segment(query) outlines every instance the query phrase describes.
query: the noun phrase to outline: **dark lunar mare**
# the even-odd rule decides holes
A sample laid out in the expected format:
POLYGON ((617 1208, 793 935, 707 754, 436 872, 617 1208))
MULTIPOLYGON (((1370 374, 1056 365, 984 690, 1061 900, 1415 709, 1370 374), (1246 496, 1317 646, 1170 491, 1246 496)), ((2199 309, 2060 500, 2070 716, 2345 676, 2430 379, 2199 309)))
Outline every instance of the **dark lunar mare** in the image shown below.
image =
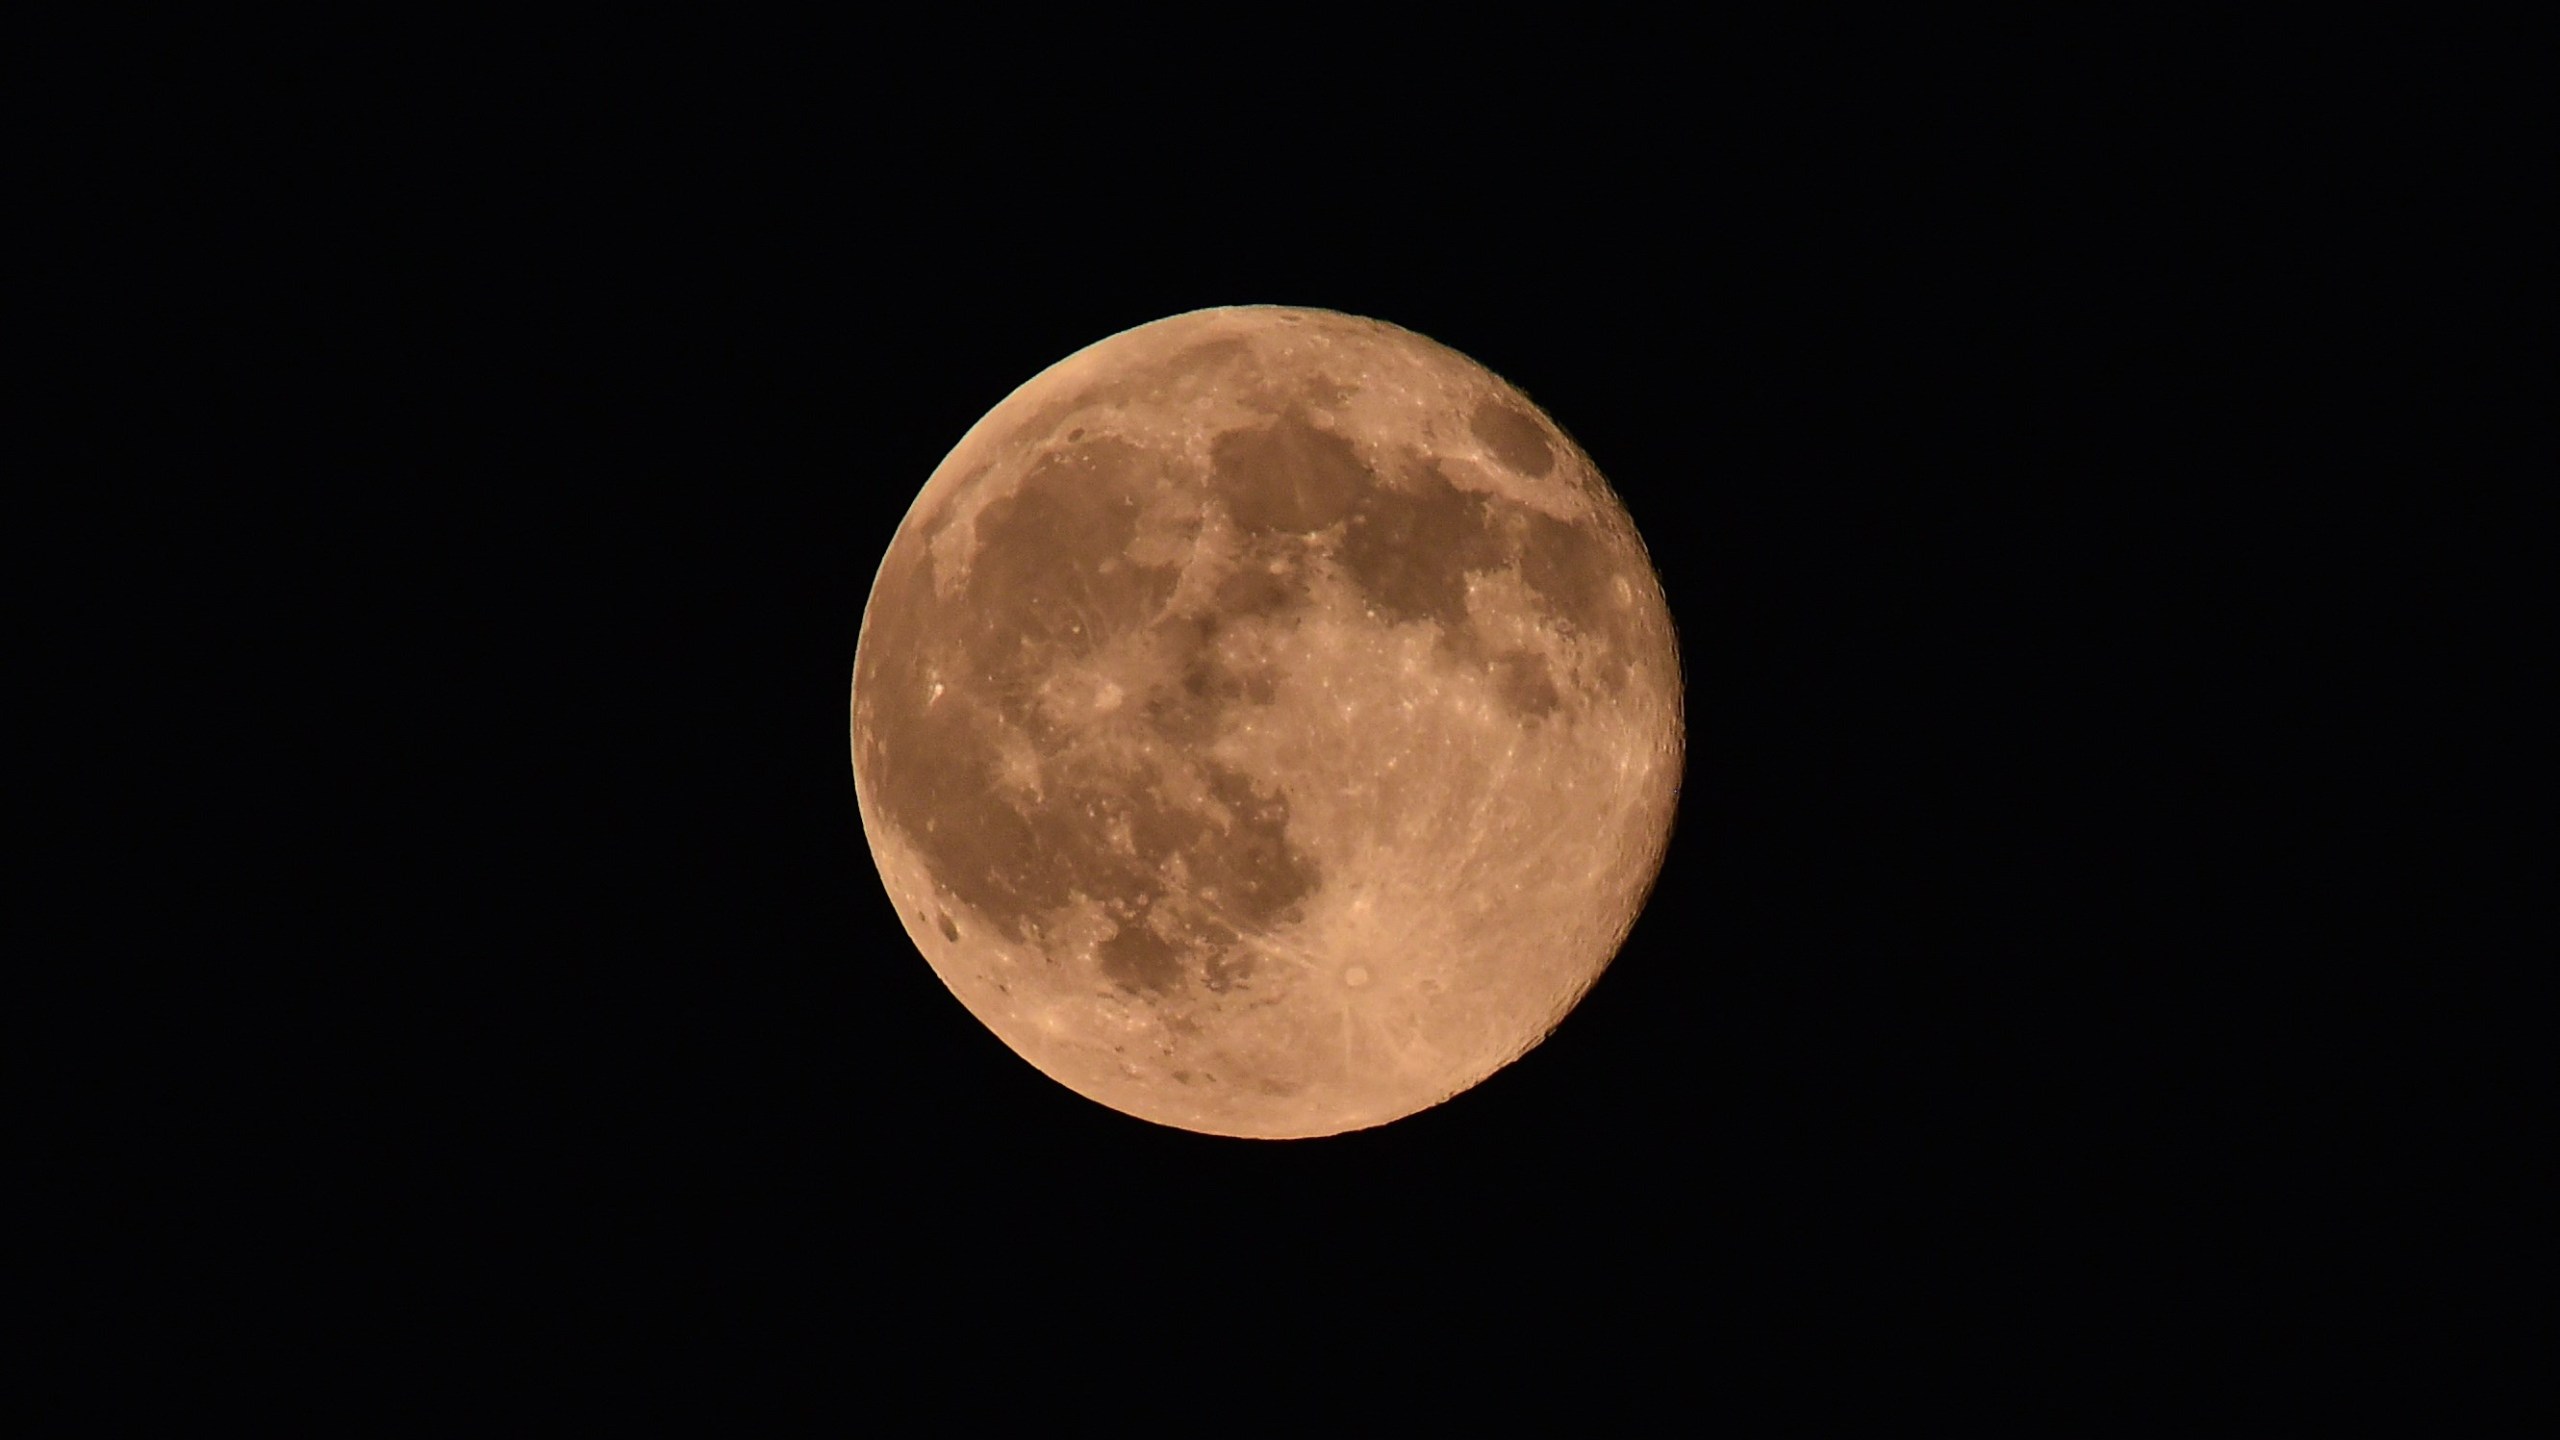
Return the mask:
POLYGON ((1398 622, 1432 621, 1441 647, 1460 663, 1492 670, 1498 693, 1526 716, 1541 717, 1561 704, 1555 677, 1543 657, 1524 651, 1488 654, 1469 621, 1466 604, 1468 575, 1516 568, 1550 619, 1596 647, 1596 676, 1605 694, 1621 691, 1630 674, 1639 638, 1632 612, 1616 604, 1615 581, 1628 567, 1620 547, 1633 548, 1633 537, 1562 521, 1505 500, 1469 492, 1454 486, 1429 458, 1408 449, 1394 468, 1393 480, 1368 487, 1348 516, 1336 554, 1345 574, 1384 615, 1398 622))
MULTIPOLYGON (((882 815, 911 839, 940 883, 1014 941, 1036 945, 1043 921, 1081 899, 1097 904, 1118 928, 1097 946, 1105 975, 1122 987, 1162 992, 1191 982, 1219 991, 1240 979, 1230 948, 1239 933, 1282 923, 1320 881, 1314 859, 1289 839, 1287 801, 1198 753, 1219 707, 1253 699, 1254 678, 1229 674, 1212 656, 1216 617, 1172 617, 1158 636, 1175 653, 1178 684, 1136 699, 1131 711, 1159 734, 1147 745, 1080 744, 1034 703, 1041 676, 1157 621, 1172 593, 1179 568, 1129 562, 1141 499, 1159 487, 1163 457, 1115 439, 1094 439, 1052 453, 976 519, 977 544, 965 588, 948 597, 937 590, 924 536, 893 547, 877 586, 856 686, 856 724, 882 815), (1195 809, 1170 802, 1152 756, 1165 751, 1195 757, 1211 803, 1195 809), (1007 731, 1028 737, 1043 757, 1042 784, 1032 795, 1004 783, 998 740, 1007 731), (1177 893, 1167 877, 1177 856, 1186 881, 1177 893)), ((1231 615, 1274 611, 1302 598, 1266 572, 1264 581, 1238 580, 1231 615)))

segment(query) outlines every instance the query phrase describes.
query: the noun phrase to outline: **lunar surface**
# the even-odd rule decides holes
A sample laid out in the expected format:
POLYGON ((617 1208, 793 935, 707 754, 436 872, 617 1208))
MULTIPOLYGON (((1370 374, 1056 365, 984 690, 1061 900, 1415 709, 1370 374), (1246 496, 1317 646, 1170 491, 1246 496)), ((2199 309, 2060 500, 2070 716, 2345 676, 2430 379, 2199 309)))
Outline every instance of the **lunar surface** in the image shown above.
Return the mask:
POLYGON ((852 691, 851 742, 859 810, 884 883, 915 943, 959 1001, 1032 1066, 1092 1100, 1149 1121, 1222 1136, 1309 1137, 1383 1124, 1473 1087, 1549 1035, 1618 951, 1662 863, 1683 762, 1682 693, 1671 618, 1632 520, 1585 454, 1522 394, 1461 354, 1391 325, 1319 310, 1243 306, 1179 315, 1112 336, 1041 372, 974 426, 928 480, 885 554, 862 622, 852 691))

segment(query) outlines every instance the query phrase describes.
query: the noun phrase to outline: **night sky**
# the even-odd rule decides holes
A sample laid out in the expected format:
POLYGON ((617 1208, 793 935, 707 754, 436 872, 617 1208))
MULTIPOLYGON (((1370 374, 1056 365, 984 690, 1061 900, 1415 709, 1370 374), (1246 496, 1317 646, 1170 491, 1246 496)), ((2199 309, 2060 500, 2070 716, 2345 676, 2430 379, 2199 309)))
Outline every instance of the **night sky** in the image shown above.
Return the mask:
POLYGON ((2376 174, 2398 112, 2261 104, 2255 71, 2111 64, 2109 45, 1883 35, 1765 54, 1704 38, 1488 39, 1499 63, 1363 62, 1286 28, 1237 64, 891 44, 869 33, 701 32, 638 24, 593 34, 368 48, 351 36, 273 36, 174 165, 185 353, 144 360, 188 377, 222 479, 155 510, 138 543, 209 565, 204 597, 154 622, 197 714, 173 745, 273 846, 207 836, 203 892, 241 961, 170 982, 165 1034, 227 1057, 159 1112, 173 1174, 261 1238, 257 1264, 170 1250, 236 1280, 237 1310, 397 1365, 539 1376, 551 1365, 862 1390, 927 1362, 971 1364, 1000 1389, 1015 1357, 1149 1382, 1167 1371, 1357 1387, 1383 1367, 1477 1394, 1659 1393, 1692 1417, 1773 1374, 2075 1374, 2138 1391, 2157 1375, 2245 1377, 2345 1320, 2305 1298, 2339 1282, 2354 1136, 2393 1096, 2345 1014, 2392 991, 2391 971, 2335 958, 2390 921, 2352 874, 2382 837, 2352 785, 2388 784, 2390 734, 2337 719, 2354 640, 2407 622, 2399 554, 2338 538, 2396 529, 2393 490, 2310 464, 2314 442, 2389 471, 2388 385, 2311 379, 2379 325, 2408 204, 2376 174), (1312 1143, 1215 1140, 1127 1119, 1047 1081, 962 1010, 905 938, 865 849, 849 766, 845 706, 867 587, 907 505, 967 426, 1044 366, 1115 331, 1197 307, 1268 301, 1377 316, 1459 349, 1522 388, 1587 450, 1623 498, 1661 570, 1688 677, 1688 769, 1667 864, 1625 950, 1554 1037, 1472 1092, 1382 1129, 1312 1143))

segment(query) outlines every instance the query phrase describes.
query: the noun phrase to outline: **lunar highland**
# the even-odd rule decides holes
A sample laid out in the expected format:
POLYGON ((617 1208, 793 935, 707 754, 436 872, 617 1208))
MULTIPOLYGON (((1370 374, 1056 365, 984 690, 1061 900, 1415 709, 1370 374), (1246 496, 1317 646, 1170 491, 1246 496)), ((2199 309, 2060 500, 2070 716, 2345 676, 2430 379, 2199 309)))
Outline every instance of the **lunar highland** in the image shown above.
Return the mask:
POLYGON ((959 1001, 1027 1062, 1092 1101, 1161 1124, 1234 1137, 1309 1137, 1380 1125, 1463 1093, 1549 1035, 1615 956, 1660 868, 1683 764, 1682 688, 1671 620, 1654 570, 1625 508, 1583 452, 1523 394, 1463 355, 1395 326, 1321 310, 1254 306, 1182 314, 1112 336, 1046 369, 983 417, 929 478, 887 550, 862 620, 852 692, 851 743, 859 811, 884 884, 915 944, 959 1001))

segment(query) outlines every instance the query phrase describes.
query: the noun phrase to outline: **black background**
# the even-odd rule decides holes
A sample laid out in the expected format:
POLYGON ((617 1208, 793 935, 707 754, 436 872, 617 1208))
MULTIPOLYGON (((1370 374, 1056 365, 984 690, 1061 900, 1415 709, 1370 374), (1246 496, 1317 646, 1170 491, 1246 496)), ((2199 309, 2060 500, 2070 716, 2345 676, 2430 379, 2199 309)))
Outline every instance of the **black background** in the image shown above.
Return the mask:
MULTIPOLYGON (((850 29, 628 23, 549 35, 225 34, 236 67, 147 61, 194 84, 178 116, 124 122, 155 198, 94 195, 176 278, 128 348, 169 402, 133 423, 204 458, 124 519, 137 554, 185 567, 191 593, 147 618, 162 684, 185 705, 140 775, 205 782, 176 829, 194 899, 163 919, 230 958, 167 967, 129 1024, 137 1053, 215 1057, 134 1083, 129 1235, 170 1237, 130 1291, 279 1366, 401 1375, 381 1395, 525 1384, 846 1396, 956 1365, 959 1405, 1054 1361, 1138 1385, 1233 1376, 1240 1397, 1414 1378, 1508 1407, 1636 1385, 1696 1415, 1747 1389, 1833 1401, 1904 1370, 2134 1397, 2200 1378, 2244 1381, 2362 1331, 2380 1289, 2438 1271, 2435 1240, 2392 1224, 2406 1179, 2363 1149, 2385 1117, 2434 1102, 2387 1057, 2424 1027, 2371 866, 2405 737, 2353 703, 2361 656, 2428 618, 2408 475, 2463 467, 2459 429, 2397 450, 2398 378, 2337 360, 2441 311, 2424 189, 2473 161, 2419 136, 2498 105, 2312 47, 2280 61, 2152 60, 2111 36, 1873 34, 1768 45, 1720 32, 1561 37, 1471 25, 1425 45, 1346 46, 1323 17, 1272 17, 1269 34, 907 42, 850 29), (1040 368, 1107 334, 1189 308, 1264 301, 1379 316, 1471 354, 1540 401, 1611 477, 1660 564, 1688 675, 1689 757, 1677 830, 1656 894, 1615 966, 1555 1037, 1472 1092, 1377 1132, 1261 1145, 1158 1129, 1082 1101, 1017 1060, 953 1001, 899 930, 856 816, 843 713, 868 582, 921 481, 972 422, 1040 368)), ((2482 405, 2522 393, 2476 366, 2482 405)))

